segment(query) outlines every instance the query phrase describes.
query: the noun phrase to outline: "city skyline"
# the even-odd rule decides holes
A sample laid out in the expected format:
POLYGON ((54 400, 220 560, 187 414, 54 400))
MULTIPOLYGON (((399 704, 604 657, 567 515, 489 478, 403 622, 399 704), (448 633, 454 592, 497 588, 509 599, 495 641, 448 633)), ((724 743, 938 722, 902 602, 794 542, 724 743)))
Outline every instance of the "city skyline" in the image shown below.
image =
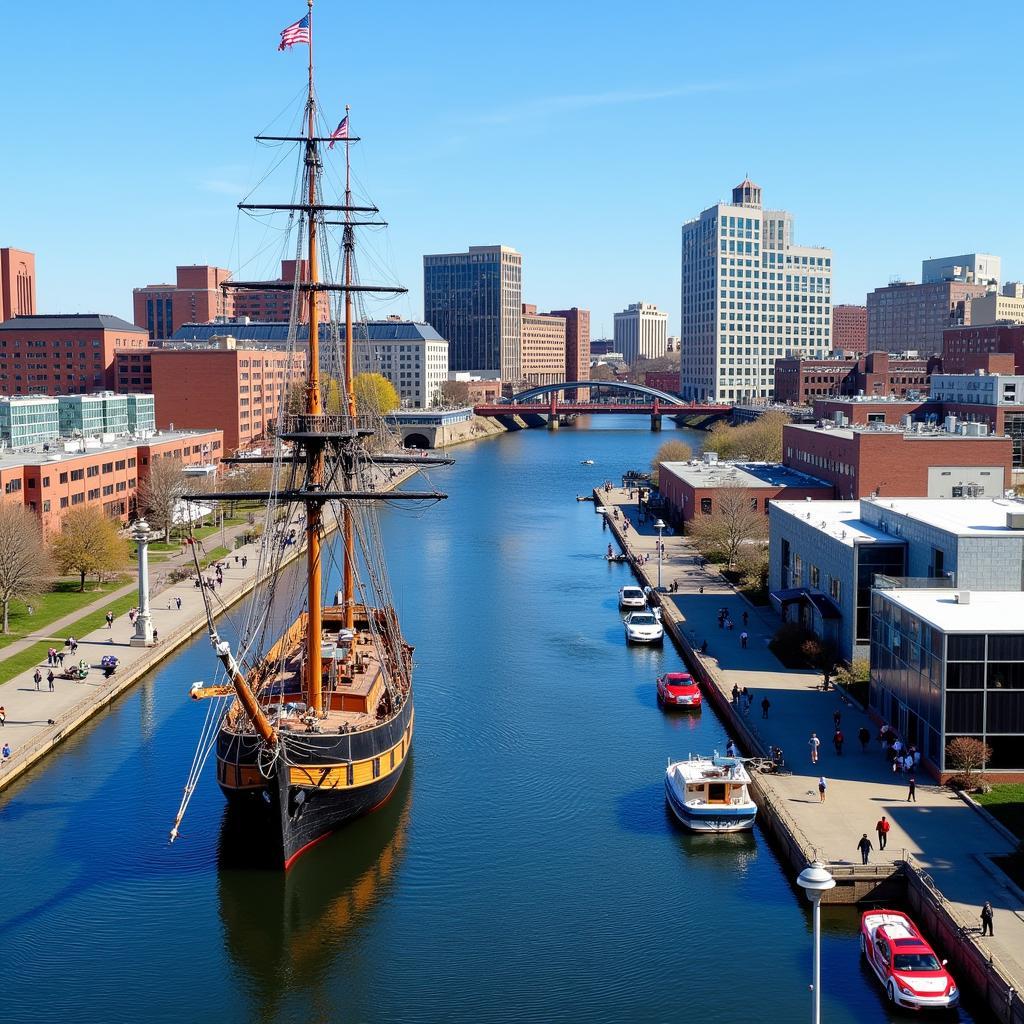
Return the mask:
MULTIPOLYGON (((1006 175, 1022 144, 985 115, 981 97, 957 84, 983 74, 987 92, 1009 110, 1022 91, 1008 58, 1020 12, 1008 5, 980 23, 958 24, 959 61, 948 62, 946 20, 886 9, 884 34, 875 18, 800 6, 783 17, 751 12, 746 36, 691 53, 683 75, 672 58, 683 35, 715 35, 717 15, 683 10, 657 9, 657 29, 634 54, 616 45, 637 19, 609 3, 590 6, 584 23, 573 12, 522 4, 523 28, 502 39, 487 34, 469 4, 449 3, 441 12, 400 4, 404 30, 379 47, 347 45, 373 27, 372 11, 319 11, 320 50, 344 52, 346 61, 327 63, 320 93, 328 121, 350 101, 354 131, 366 140, 353 150, 357 177, 381 183, 373 194, 391 226, 381 255, 410 293, 372 312, 422 317, 421 256, 476 245, 507 244, 524 255, 523 298, 543 309, 575 305, 592 310, 592 336, 611 336, 613 313, 640 294, 669 312, 669 333, 679 333, 678 236, 681 225, 748 174, 772 197, 771 206, 799 211, 801 241, 835 250, 835 302, 864 303, 867 292, 894 277, 916 279, 922 259, 969 250, 1000 253, 1006 281, 1023 276, 1014 243, 1022 228, 1022 212, 1002 201, 1006 175), (959 163, 937 158, 936 142, 955 124, 969 127, 970 149, 994 146, 999 158, 972 167, 969 198, 959 163), (774 75, 778 88, 813 79, 797 110, 771 97, 748 59, 774 48, 787 54, 774 75), (529 76, 496 76, 494 62, 522 56, 528 43, 529 76), (637 216, 616 219, 614 240, 605 224, 614 200, 639 204, 637 216), (615 140, 641 135, 659 142, 639 163, 632 146, 615 140)), ((238 268, 235 205, 256 183, 268 156, 252 143, 250 125, 271 122, 301 87, 304 57, 296 51, 274 55, 278 33, 304 6, 262 2, 244 9, 178 5, 171 17, 144 9, 99 23, 73 5, 56 3, 42 43, 48 74, 31 76, 36 103, 11 114, 7 130, 18 142, 0 172, 8 196, 3 243, 36 253, 40 312, 107 312, 131 319, 131 288, 163 278, 177 264, 202 263, 238 268), (158 31, 162 39, 143 75, 96 74, 158 31), (269 71, 254 83, 244 67, 266 49, 269 71), (38 206, 58 201, 69 217, 38 218, 38 206), (190 74, 176 74, 185 54, 190 74)), ((28 79, 41 49, 23 47, 5 58, 11 79, 28 79)), ((33 36, 33 14, 20 7, 10 13, 11 36, 33 36)), ((267 253, 267 271, 282 254, 267 253)))

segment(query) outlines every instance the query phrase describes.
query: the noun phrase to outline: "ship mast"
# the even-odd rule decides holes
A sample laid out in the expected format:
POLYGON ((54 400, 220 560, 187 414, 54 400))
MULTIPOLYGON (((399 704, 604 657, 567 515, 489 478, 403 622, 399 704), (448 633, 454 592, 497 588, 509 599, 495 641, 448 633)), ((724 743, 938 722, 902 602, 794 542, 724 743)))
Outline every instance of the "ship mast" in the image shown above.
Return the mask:
MULTIPOLYGON (((345 310, 345 339, 344 386, 350 423, 354 430, 356 426, 357 409, 354 388, 354 355, 352 283, 352 272, 355 244, 350 208, 352 204, 350 161, 350 144, 346 136, 345 145, 345 185, 344 202, 345 206, 343 244, 344 258, 345 310)), ((349 505, 345 509, 343 528, 343 596, 346 628, 353 629, 355 601, 354 586, 354 563, 355 559, 353 509, 349 505)), ((351 459, 346 459, 344 465, 346 490, 353 488, 351 459)), ((350 107, 346 104, 345 111, 348 119, 350 107)), ((352 134, 350 122, 347 136, 352 134)))

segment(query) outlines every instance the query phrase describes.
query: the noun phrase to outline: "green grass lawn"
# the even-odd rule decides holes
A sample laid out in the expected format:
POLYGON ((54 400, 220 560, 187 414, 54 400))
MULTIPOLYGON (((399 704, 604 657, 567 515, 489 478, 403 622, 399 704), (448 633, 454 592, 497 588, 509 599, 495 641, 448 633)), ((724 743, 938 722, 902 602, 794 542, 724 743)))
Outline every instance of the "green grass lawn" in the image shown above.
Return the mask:
MULTIPOLYGON (((103 626, 107 612, 112 612, 116 618, 125 614, 137 604, 137 595, 131 594, 101 606, 77 620, 64 630, 68 635, 79 638, 103 626)), ((5 682, 22 673, 30 673, 34 666, 45 662, 48 648, 54 645, 44 641, 36 644, 0 662, 0 682, 5 682)))
POLYGON ((0 635, 0 649, 32 632, 36 632, 47 627, 51 623, 96 601, 102 601, 104 596, 124 585, 128 579, 103 583, 97 590, 94 582, 87 581, 85 592, 79 592, 79 580, 60 579, 51 591, 30 602, 33 608, 33 615, 28 615, 26 602, 18 600, 11 602, 9 617, 9 633, 0 635))
POLYGON ((230 553, 229 549, 223 546, 219 546, 214 548, 210 551, 201 559, 200 564, 204 569, 215 562, 220 561, 228 557, 230 553))
POLYGON ((983 794, 972 794, 973 798, 1024 842, 1024 784, 1020 783, 993 784, 991 792, 983 794))

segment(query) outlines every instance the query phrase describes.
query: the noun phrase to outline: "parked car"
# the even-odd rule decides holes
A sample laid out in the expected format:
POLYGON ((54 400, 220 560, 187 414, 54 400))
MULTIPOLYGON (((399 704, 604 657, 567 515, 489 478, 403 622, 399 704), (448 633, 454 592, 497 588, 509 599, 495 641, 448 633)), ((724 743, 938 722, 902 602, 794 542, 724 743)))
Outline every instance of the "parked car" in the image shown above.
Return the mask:
POLYGON ((627 642, 640 643, 659 643, 663 642, 664 632, 663 627, 654 614, 649 611, 635 611, 627 615, 624 621, 625 633, 627 642))
POLYGON ((659 703, 667 707, 677 707, 691 709, 700 709, 702 702, 702 696, 695 680, 687 673, 678 672, 665 674, 657 678, 657 698, 659 703))
POLYGON ((641 588, 637 586, 623 586, 619 591, 619 603, 620 607, 629 608, 638 608, 642 609, 647 607, 647 600, 646 596, 641 588))

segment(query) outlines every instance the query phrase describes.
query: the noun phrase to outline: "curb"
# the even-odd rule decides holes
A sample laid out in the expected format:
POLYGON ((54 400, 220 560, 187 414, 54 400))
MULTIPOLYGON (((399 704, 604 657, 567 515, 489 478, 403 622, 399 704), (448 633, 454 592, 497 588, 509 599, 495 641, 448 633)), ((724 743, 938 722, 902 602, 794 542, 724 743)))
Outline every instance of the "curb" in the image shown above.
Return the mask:
POLYGON ((1009 842, 1014 849, 1020 847, 1024 842, 1004 825, 982 805, 973 799, 966 791, 956 790, 956 795, 970 807, 1009 842))

